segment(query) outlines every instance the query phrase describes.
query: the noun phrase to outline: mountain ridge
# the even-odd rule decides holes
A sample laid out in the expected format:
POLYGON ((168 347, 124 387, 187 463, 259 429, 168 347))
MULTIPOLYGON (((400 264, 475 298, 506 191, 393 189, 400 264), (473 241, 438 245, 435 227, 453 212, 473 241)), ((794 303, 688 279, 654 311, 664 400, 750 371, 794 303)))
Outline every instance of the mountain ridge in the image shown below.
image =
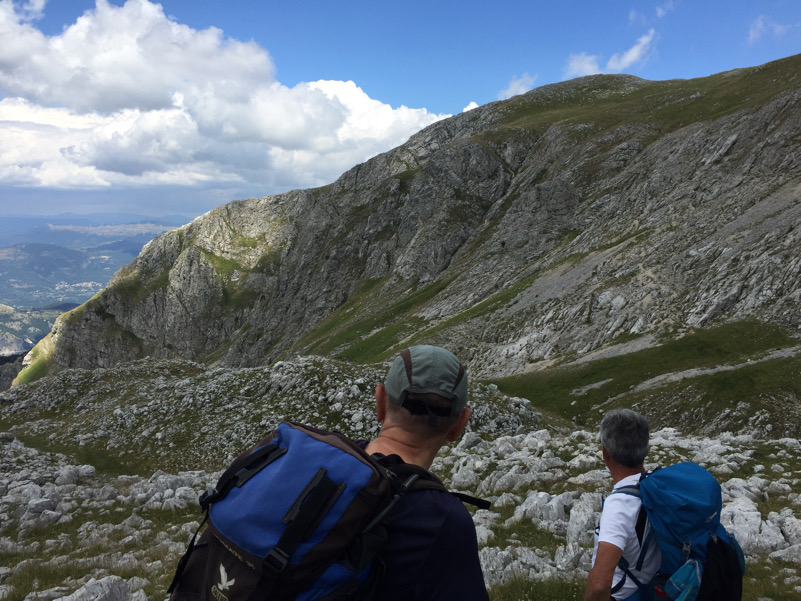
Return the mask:
POLYGON ((229 203, 148 244, 136 260, 118 272, 100 295, 59 319, 37 355, 45 364, 43 373, 69 367, 107 367, 142 357, 185 358, 230 367, 260 365, 295 355, 323 354, 360 362, 385 358, 402 344, 425 340, 451 346, 482 377, 506 376, 568 360, 634 336, 655 343, 693 328, 753 317, 797 330, 798 258, 801 182, 798 115, 801 102, 800 56, 754 68, 737 70, 700 79, 650 82, 629 76, 593 76, 540 88, 507 101, 493 103, 427 127, 403 145, 354 167, 328 186, 229 203))

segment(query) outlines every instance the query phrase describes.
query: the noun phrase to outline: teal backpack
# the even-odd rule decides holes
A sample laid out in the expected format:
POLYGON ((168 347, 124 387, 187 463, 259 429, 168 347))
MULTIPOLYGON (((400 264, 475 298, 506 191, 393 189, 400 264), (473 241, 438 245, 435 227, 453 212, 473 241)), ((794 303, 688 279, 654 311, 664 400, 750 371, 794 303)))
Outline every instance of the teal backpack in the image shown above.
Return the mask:
MULTIPOLYGON (((651 540, 655 537, 662 556, 660 569, 653 581, 642 583, 634 576, 627 561, 622 557, 618 567, 637 584, 641 600, 666 599, 673 601, 740 601, 742 597, 742 579, 745 573, 745 562, 741 548, 733 534, 725 530, 720 521, 722 502, 720 485, 706 469, 694 462, 683 462, 643 474, 637 485, 618 488, 614 492, 640 497, 642 505, 636 528, 642 550, 635 567, 641 571, 651 540)), ((612 595, 623 586, 625 578, 612 591, 612 595)))

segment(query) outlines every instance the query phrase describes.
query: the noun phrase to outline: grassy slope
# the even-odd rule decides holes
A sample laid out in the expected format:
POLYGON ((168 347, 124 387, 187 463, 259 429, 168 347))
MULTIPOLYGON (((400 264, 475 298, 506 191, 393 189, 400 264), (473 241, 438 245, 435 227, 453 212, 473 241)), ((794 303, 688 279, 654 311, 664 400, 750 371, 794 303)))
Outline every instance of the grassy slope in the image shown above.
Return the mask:
POLYGON ((794 407, 801 394, 801 355, 755 362, 773 350, 795 347, 799 343, 780 327, 756 322, 739 322, 691 333, 677 340, 634 353, 500 379, 495 382, 504 393, 529 399, 535 407, 557 418, 583 426, 594 425, 600 412, 611 405, 637 407, 651 418, 654 429, 674 425, 686 433, 696 433, 730 410, 729 420, 721 422, 719 429, 736 430, 745 425, 747 418, 760 411, 768 411, 775 428, 787 436, 801 436, 801 418, 794 407), (653 378, 698 368, 710 369, 725 365, 739 368, 698 375, 689 374, 679 381, 669 382, 636 392, 636 386, 653 378), (730 411, 741 402, 749 403, 752 407, 740 413, 730 411))

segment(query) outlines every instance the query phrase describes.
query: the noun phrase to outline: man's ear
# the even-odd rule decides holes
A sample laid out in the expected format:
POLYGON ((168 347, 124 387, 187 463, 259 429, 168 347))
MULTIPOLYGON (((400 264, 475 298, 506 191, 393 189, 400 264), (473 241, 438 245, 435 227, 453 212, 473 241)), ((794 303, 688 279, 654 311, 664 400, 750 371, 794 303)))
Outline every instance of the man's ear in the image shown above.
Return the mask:
POLYGON ((382 423, 386 417, 386 409, 387 397, 385 387, 383 383, 379 383, 376 388, 375 394, 376 398, 376 416, 378 423, 382 423))
POLYGON ((465 407, 460 414, 455 424, 448 432, 446 438, 447 440, 452 442, 458 439, 466 426, 471 414, 471 408, 465 407))

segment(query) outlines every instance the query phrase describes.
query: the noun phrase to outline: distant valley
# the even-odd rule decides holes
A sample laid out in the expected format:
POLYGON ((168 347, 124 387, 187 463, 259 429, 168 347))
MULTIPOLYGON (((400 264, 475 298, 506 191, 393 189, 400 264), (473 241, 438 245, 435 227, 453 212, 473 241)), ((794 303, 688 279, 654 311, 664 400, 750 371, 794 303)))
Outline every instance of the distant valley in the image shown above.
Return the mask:
POLYGON ((155 237, 189 221, 189 217, 175 216, 157 218, 130 214, 91 214, 86 215, 32 216, 5 216, 0 225, 0 357, 24 353, 49 332, 58 315, 83 303, 103 289, 116 271, 136 257, 144 245, 155 237))

